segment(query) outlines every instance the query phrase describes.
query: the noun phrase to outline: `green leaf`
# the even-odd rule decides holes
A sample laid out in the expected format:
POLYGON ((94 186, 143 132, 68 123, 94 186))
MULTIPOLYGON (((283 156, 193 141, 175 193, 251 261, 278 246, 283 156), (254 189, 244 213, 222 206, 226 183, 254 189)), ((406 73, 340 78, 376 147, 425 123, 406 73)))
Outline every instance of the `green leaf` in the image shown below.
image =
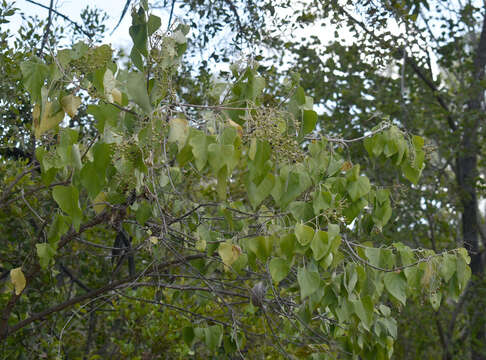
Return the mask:
MULTIPOLYGON (((357 164, 353 166, 352 167, 352 168, 348 170, 346 174, 346 178, 348 181, 349 182, 354 182, 359 180, 360 166, 361 165, 357 164)), ((351 166, 349 165, 349 163, 350 162, 345 162, 344 166, 345 165, 351 166)))
POLYGON ((73 144, 71 150, 71 164, 73 168, 78 170, 81 169, 82 165, 81 152, 80 154, 79 145, 77 144, 73 144))
POLYGON ((228 172, 231 172, 237 163, 237 159, 235 157, 234 145, 216 144, 210 144, 208 147, 208 155, 209 163, 213 172, 217 174, 222 167, 227 166, 228 172))
POLYGON ((396 339, 397 335, 397 323, 395 319, 391 317, 386 317, 388 318, 382 318, 378 320, 378 324, 379 323, 383 326, 393 339, 396 339))
POLYGON ((147 90, 146 80, 142 72, 130 72, 127 76, 127 94, 130 100, 136 103, 143 110, 148 114, 152 111, 152 106, 148 95, 147 90))
POLYGON ((379 155, 383 153, 386 140, 384 135, 382 134, 378 134, 374 136, 372 142, 372 154, 374 157, 378 157, 379 155))
POLYGON ((358 201, 351 203, 348 207, 343 210, 343 214, 345 217, 347 223, 350 224, 360 213, 368 204, 368 201, 361 197, 358 201))
POLYGON ((314 194, 313 206, 314 212, 315 214, 319 214, 321 211, 329 209, 331 207, 333 203, 333 199, 332 194, 328 191, 321 191, 319 192, 314 194))
POLYGON ((296 91, 294 95, 294 97, 299 105, 304 105, 306 100, 305 97, 305 90, 301 87, 299 86, 296 91))
POLYGON ((369 180, 366 176, 360 176, 357 181, 355 181, 348 183, 347 190, 350 197, 353 202, 364 196, 368 194, 371 188, 369 180))
POLYGON ((378 203, 376 203, 372 213, 372 218, 377 227, 381 229, 382 227, 386 225, 391 217, 392 213, 390 202, 389 201, 380 206, 378 203))
POLYGON ((421 174, 422 170, 423 169, 419 169, 412 167, 412 165, 408 162, 410 161, 404 161, 401 166, 401 168, 402 172, 406 179, 407 179, 411 182, 416 185, 417 184, 421 174))
POLYGON ((286 255, 287 259, 292 259, 294 255, 294 251, 296 246, 297 241, 296 237, 294 233, 290 233, 280 237, 279 243, 282 255, 286 255))
POLYGON ((56 253, 56 250, 51 244, 47 243, 37 243, 36 246, 37 254, 39 258, 39 262, 41 266, 44 270, 48 267, 54 257, 56 253))
POLYGON ((333 176, 334 175, 339 171, 340 171, 344 162, 345 161, 340 158, 339 158, 334 155, 333 154, 330 158, 329 164, 327 169, 327 173, 329 176, 333 176))
POLYGON ((458 281, 458 289, 462 292, 465 288, 471 276, 471 270, 462 256, 458 256, 456 259, 456 274, 458 281))
POLYGON ((440 272, 443 278, 446 283, 450 280, 456 271, 456 258, 453 254, 446 253, 442 255, 442 261, 440 264, 440 272))
POLYGON ((57 247, 57 244, 61 237, 63 235, 69 230, 69 226, 68 221, 65 216, 62 215, 58 213, 57 212, 54 216, 54 220, 49 228, 48 235, 48 240, 50 244, 52 244, 54 249, 58 248, 57 247))
MULTIPOLYGON (((235 140, 237 137, 237 131, 235 127, 234 127, 229 126, 225 127, 222 134, 221 135, 219 140, 221 144, 232 145, 234 145, 235 140)), ((239 126, 238 124, 235 125, 239 126)))
POLYGON ((311 180, 308 174, 302 171, 290 171, 285 178, 280 176, 280 179, 283 183, 282 191, 282 195, 280 201, 281 206, 285 208, 291 202, 311 185, 311 180))
POLYGON ((232 270, 233 270, 239 273, 240 272, 244 269, 245 269, 248 264, 248 255, 244 253, 241 253, 241 254, 237 259, 232 265, 232 270))
POLYGON ((95 167, 98 172, 98 176, 104 176, 107 168, 111 161, 111 148, 109 144, 105 143, 97 142, 93 147, 93 158, 95 167))
POLYGON ((305 268, 298 268, 297 278, 300 288, 301 296, 301 300, 311 295, 316 292, 320 285, 320 280, 319 273, 314 271, 310 271, 305 268))
POLYGON ((387 306, 383 304, 380 304, 379 307, 380 311, 385 317, 389 317, 391 315, 391 311, 390 307, 387 306))
POLYGON ((31 95, 32 101, 34 103, 39 103, 41 100, 41 90, 43 86, 48 73, 48 68, 46 65, 33 61, 26 61, 22 63, 21 62, 20 67, 22 72, 24 85, 31 95))
POLYGON ((139 50, 135 47, 133 47, 130 54, 130 58, 133 63, 138 70, 143 71, 144 71, 144 64, 143 60, 142 55, 139 50))
POLYGON ((82 216, 82 212, 79 206, 79 193, 77 188, 73 186, 61 186, 59 185, 54 187, 52 193, 54 199, 61 209, 66 213, 71 216, 72 222, 74 227, 76 231, 79 231, 79 227, 81 222, 82 216))
POLYGON ((207 346, 211 351, 215 352, 221 345, 222 340, 223 336, 223 330, 221 326, 219 325, 214 325, 204 329, 205 338, 205 342, 207 346))
POLYGON ((148 19, 147 26, 148 32, 148 36, 150 36, 154 33, 160 28, 161 24, 161 18, 155 15, 151 14, 148 19))
POLYGON ((401 273, 387 272, 384 276, 384 282, 385 288, 393 297, 399 301, 405 306, 406 302, 406 293, 407 283, 405 279, 401 273))
POLYGON ((107 104, 91 105, 93 104, 87 106, 87 113, 93 115, 96 121, 95 126, 101 134, 103 133, 105 128, 105 123, 113 127, 117 124, 120 112, 121 111, 111 104, 107 104))
POLYGON ((195 332, 193 327, 191 326, 187 326, 182 329, 182 335, 183 339, 187 346, 192 346, 192 344, 195 338, 195 332))
POLYGON ((356 265, 354 263, 351 263, 347 264, 343 279, 343 282, 349 296, 350 295, 352 294, 354 290, 358 280, 358 273, 356 269, 356 265))
POLYGON ((365 250, 365 254, 369 261, 371 265, 378 267, 380 267, 381 263, 381 249, 379 248, 366 247, 365 250))
POLYGON ((304 110, 303 113, 303 121, 302 136, 306 135, 314 130, 317 123, 318 117, 316 112, 312 110, 304 110))
POLYGON ((100 172, 96 168, 95 164, 92 162, 87 162, 83 167, 80 173, 80 180, 82 185, 88 192, 89 198, 93 199, 99 194, 105 185, 105 176, 100 176, 100 172))
POLYGON ((335 224, 328 224, 328 233, 329 241, 333 241, 338 237, 340 232, 340 228, 339 225, 335 224))
POLYGON ((281 258, 274 258, 270 261, 269 266, 270 273, 272 277, 272 278, 277 284, 284 279, 285 279, 290 269, 290 266, 289 261, 281 258))
POLYGON ((371 327, 373 320, 374 307, 370 296, 366 296, 361 299, 357 299, 351 302, 353 305, 354 311, 355 313, 361 321, 365 329, 369 331, 371 327))
POLYGON ((129 29, 129 33, 133 41, 134 47, 141 55, 147 56, 147 48, 148 32, 145 12, 141 6, 136 12, 134 7, 132 14, 132 24, 129 29))
POLYGON ((217 185, 216 189, 218 196, 219 200, 226 200, 227 194, 227 179, 229 175, 228 172, 228 168, 224 165, 219 171, 217 174, 217 185))
POLYGON ((266 197, 270 195, 275 183, 275 179, 273 175, 269 172, 262 182, 257 186, 251 180, 248 187, 248 197, 253 208, 256 209, 266 197))
POLYGON ((136 212, 136 219, 139 224, 143 226, 144 226, 146 222, 152 215, 152 208, 151 206, 148 202, 144 201, 140 203, 139 202, 136 212))
POLYGON ((315 217, 314 212, 312 206, 309 202, 305 201, 294 201, 289 204, 288 209, 292 215, 296 220, 297 221, 302 221, 306 222, 309 221, 315 217))
POLYGON ((301 245, 305 246, 309 244, 312 240, 314 236, 314 229, 306 225, 299 223, 298 222, 295 226, 295 233, 297 240, 301 245))
POLYGON ((257 182, 260 177, 270 170, 265 166, 271 155, 271 147, 267 141, 258 140, 254 138, 251 141, 250 147, 248 155, 249 159, 250 180, 257 182))
POLYGON ((246 240, 246 245, 250 251, 254 253, 260 260, 264 261, 270 256, 272 252, 273 242, 273 238, 269 236, 260 236, 258 237, 250 238, 246 240))
POLYGON ((323 231, 319 230, 315 232, 313 239, 311 243, 311 248, 313 252, 313 256, 316 261, 322 260, 321 259, 325 256, 326 256, 329 250, 330 246, 329 238, 328 237, 328 233, 323 231))
POLYGON ((463 258, 466 263, 466 264, 470 264, 471 259, 466 249, 462 247, 457 249, 457 253, 463 258))
POLYGON ((208 156, 207 148, 211 142, 211 138, 207 136, 202 132, 194 129, 194 133, 189 139, 189 144, 192 149, 192 153, 195 159, 196 167, 198 171, 202 171, 205 166, 207 162, 208 156))

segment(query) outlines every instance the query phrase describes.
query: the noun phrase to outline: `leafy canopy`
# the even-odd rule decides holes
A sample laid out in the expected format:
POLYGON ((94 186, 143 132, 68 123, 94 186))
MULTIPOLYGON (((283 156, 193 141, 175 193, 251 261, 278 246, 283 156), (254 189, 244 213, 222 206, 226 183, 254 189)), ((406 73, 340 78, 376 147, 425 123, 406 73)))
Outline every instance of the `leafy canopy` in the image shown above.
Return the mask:
MULTIPOLYGON (((130 32, 134 45, 130 55, 131 65, 125 68, 113 62, 113 51, 108 45, 90 46, 81 41, 45 60, 34 57, 20 64, 23 86, 30 95, 32 112, 32 131, 36 140, 35 156, 41 173, 32 172, 31 185, 46 196, 36 206, 43 209, 46 237, 33 239, 37 256, 26 255, 10 272, 11 287, 1 297, 2 306, 18 296, 25 305, 36 301, 33 288, 46 297, 60 266, 75 253, 90 288, 77 290, 77 296, 69 301, 63 288, 56 291, 56 303, 47 303, 40 318, 23 306, 20 320, 11 317, 4 336, 12 347, 17 336, 33 335, 27 325, 74 306, 81 312, 86 304, 115 311, 105 315, 108 321, 133 311, 144 325, 134 321, 125 325, 129 329, 148 328, 141 341, 156 354, 164 345, 183 358, 192 354, 237 354, 251 359, 261 353, 289 358, 309 356, 325 359, 354 354, 366 359, 390 359, 397 334, 397 311, 412 301, 428 300, 435 310, 444 298, 458 299, 470 278, 469 257, 463 248, 437 254, 430 250, 411 248, 397 241, 390 246, 360 240, 360 234, 379 234, 392 216, 392 201, 389 189, 371 183, 358 164, 346 156, 347 140, 328 137, 317 124, 318 115, 295 74, 282 90, 288 96, 265 101, 266 82, 255 63, 233 68, 233 81, 223 86, 215 105, 181 103, 181 89, 176 80, 187 42, 189 28, 179 23, 166 34, 159 29, 162 21, 143 4, 133 11, 130 32), (75 119, 83 108, 90 120, 88 133, 80 134, 76 127, 65 127, 67 117, 75 119), (174 343, 162 345, 149 334, 165 328, 174 343), (254 300, 258 283, 264 284, 260 299, 254 300), (104 257, 93 255, 92 250, 104 250, 104 257), (39 267, 43 281, 34 278, 39 267)), ((417 182, 425 165, 424 138, 410 134, 385 120, 364 137, 363 144, 369 157, 392 165, 389 171, 399 173, 403 181, 417 182)), ((126 332, 118 350, 125 356, 139 355, 126 332)), ((60 338, 50 339, 59 349, 77 334, 68 327, 60 338)), ((110 329, 99 326, 95 335, 108 342, 110 329)), ((5 211, 14 211, 15 202, 3 204, 5 211)), ((75 354, 81 350, 74 345, 63 350, 75 354)))

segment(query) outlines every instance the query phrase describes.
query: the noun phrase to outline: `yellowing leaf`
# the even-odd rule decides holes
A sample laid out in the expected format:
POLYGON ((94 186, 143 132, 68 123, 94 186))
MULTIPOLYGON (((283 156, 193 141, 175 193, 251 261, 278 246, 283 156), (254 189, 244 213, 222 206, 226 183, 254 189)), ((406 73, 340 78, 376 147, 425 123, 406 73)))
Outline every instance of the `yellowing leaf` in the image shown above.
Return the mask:
POLYGON ((26 285, 26 279, 20 267, 17 268, 13 269, 10 271, 10 275, 11 281, 14 286, 16 295, 20 295, 24 289, 26 285))
POLYGON ((111 96, 112 96, 114 101, 119 104, 121 105, 122 103, 122 93, 116 88, 114 88, 111 92, 111 96))
POLYGON ((242 252, 240 247, 237 245, 229 243, 221 243, 218 248, 218 252, 221 257, 223 262, 225 265, 225 269, 230 266, 238 259, 242 252))
POLYGON ((106 195, 104 192, 100 192, 95 198, 93 201, 93 208, 96 214, 98 214, 102 212, 106 206, 106 205, 102 203, 106 202, 106 195))
POLYGON ((238 124, 230 119, 229 120, 229 125, 236 129, 237 132, 240 138, 243 136, 243 128, 238 124))
POLYGON ((432 307, 435 311, 438 311, 439 308, 441 303, 442 297, 442 293, 440 292, 434 292, 430 294, 429 299, 430 303, 432 307))
POLYGON ((158 242, 158 238, 154 236, 150 236, 149 240, 152 244, 156 245, 158 242))
POLYGON ((189 126, 187 120, 180 118, 174 118, 169 121, 170 130, 169 131, 169 137, 168 142, 176 142, 180 151, 184 146, 186 141, 189 134, 189 126))
POLYGON ((81 98, 78 97, 73 95, 66 95, 68 96, 64 96, 61 100, 61 104, 63 108, 64 111, 72 118, 74 118, 77 114, 78 109, 81 104, 81 98))
POLYGON ((205 239, 203 238, 198 238, 198 240, 196 242, 195 247, 197 251, 201 251, 202 252, 206 250, 206 248, 207 244, 205 239))
POLYGON ((109 69, 107 69, 104 74, 103 78, 103 82, 104 94, 106 98, 109 102, 113 102, 113 97, 112 93, 113 91, 116 87, 116 80, 114 77, 113 72, 109 69))
POLYGON ((33 110, 32 116, 33 118, 34 128, 38 128, 40 124, 40 122, 41 108, 39 104, 35 104, 33 110))
POLYGON ((353 166, 349 161, 345 161, 342 165, 341 167, 341 171, 347 171, 353 167, 353 166))
MULTIPOLYGON (((61 109, 57 109, 52 102, 46 102, 43 106, 40 118, 40 120, 37 125, 34 118, 35 137, 37 138, 45 132, 53 128, 59 124, 63 119, 65 114, 61 109)), ((36 109, 33 110, 36 111, 36 109)))

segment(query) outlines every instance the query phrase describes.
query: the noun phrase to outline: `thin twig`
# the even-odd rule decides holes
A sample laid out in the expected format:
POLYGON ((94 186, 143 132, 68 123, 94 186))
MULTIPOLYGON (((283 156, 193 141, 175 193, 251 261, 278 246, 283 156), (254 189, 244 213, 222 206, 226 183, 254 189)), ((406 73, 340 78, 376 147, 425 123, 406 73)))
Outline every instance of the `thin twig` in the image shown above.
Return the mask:
MULTIPOLYGON (((54 9, 52 9, 52 12, 70 23, 75 26, 75 28, 82 32, 84 34, 90 39, 92 38, 93 34, 90 33, 84 30, 79 24, 72 20, 67 16, 61 13, 54 9)), ((51 8, 43 4, 37 2, 33 0, 25 0, 28 2, 48 10, 51 8)))
MULTIPOLYGON (((335 138, 331 137, 323 136, 323 138, 329 142, 332 142, 346 144, 360 141, 373 136, 376 134, 381 132, 391 127, 391 124, 387 122, 387 123, 384 124, 379 128, 375 130, 370 132, 371 133, 356 138, 350 139, 335 138)), ((310 137, 305 137, 306 140, 319 140, 322 138, 312 137, 308 136, 310 137)))
POLYGON ((41 222, 43 225, 45 222, 45 221, 31 206, 27 201, 24 196, 24 191, 22 188, 21 193, 21 195, 22 199, 27 206, 31 211, 41 222))
POLYGON ((392 268, 393 269, 387 269, 379 267, 370 263, 357 254, 345 237, 343 235, 342 239, 346 244, 351 254, 354 258, 370 268, 384 272, 395 272, 403 270, 408 268, 413 267, 423 262, 427 262, 431 260, 433 258, 438 257, 443 255, 442 253, 433 255, 423 258, 422 258, 411 264, 401 266, 392 268))
MULTIPOLYGON (((36 313, 25 319, 18 322, 7 330, 6 334, 0 334, 0 339, 3 339, 14 333, 24 327, 36 321, 44 318, 52 314, 63 310, 67 308, 92 298, 98 297, 98 296, 117 288, 121 285, 135 280, 144 275, 145 271, 144 272, 136 274, 127 278, 114 282, 105 285, 100 288, 91 291, 85 294, 75 297, 57 305, 40 312, 36 313)), ((201 255, 192 255, 190 256, 182 257, 178 260, 169 261, 158 265, 163 268, 178 263, 184 262, 201 257, 201 255)))

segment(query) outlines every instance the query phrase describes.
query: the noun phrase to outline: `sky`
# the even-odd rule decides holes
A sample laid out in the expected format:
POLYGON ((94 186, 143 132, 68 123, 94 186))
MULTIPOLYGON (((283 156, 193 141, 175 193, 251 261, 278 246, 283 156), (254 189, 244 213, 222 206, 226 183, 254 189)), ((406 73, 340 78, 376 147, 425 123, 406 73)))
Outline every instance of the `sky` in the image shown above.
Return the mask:
MULTIPOLYGON (((111 33, 119 19, 125 4, 125 0, 104 0, 100 1, 92 0, 55 0, 54 3, 57 11, 67 16, 77 23, 82 23, 79 15, 86 6, 93 8, 97 7, 105 11, 109 17, 106 23, 108 30, 108 36, 104 42, 110 44, 116 48, 124 48, 126 49, 131 47, 131 40, 128 31, 131 24, 131 17, 129 11, 125 16, 122 22, 112 35, 111 33)), ((36 15, 42 18, 47 18, 48 14, 48 10, 24 0, 17 0, 14 5, 26 15, 36 15)), ((10 30, 14 32, 19 28, 22 20, 20 15, 15 15, 9 25, 10 30)), ((154 10, 153 13, 161 17, 164 24, 164 19, 168 19, 168 11, 162 10, 154 10)), ((44 5, 49 6, 50 0, 34 0, 44 5)))
MULTIPOLYGON (((128 31, 131 24, 131 19, 129 11, 125 16, 122 22, 113 34, 111 32, 117 23, 125 5, 125 0, 104 0, 100 1, 92 0, 54 0, 54 8, 59 12, 69 17, 77 23, 82 23, 79 14, 87 6, 100 8, 108 14, 109 18, 106 23, 108 28, 108 34, 111 34, 106 38, 106 42, 111 44, 117 48, 123 47, 124 48, 132 46, 128 31)), ((48 14, 48 10, 24 0, 17 0, 14 5, 26 15, 36 15, 42 18, 47 18, 48 14)), ((162 28, 164 28, 164 20, 167 21, 169 17, 169 8, 165 9, 152 9, 151 12, 162 18, 162 28)), ((8 28, 14 33, 19 27, 21 23, 21 18, 18 14, 12 18, 8 28)), ((327 29, 318 28, 320 29, 311 29, 311 32, 321 37, 328 37, 334 32, 327 29)), ((289 16, 295 9, 290 8, 286 10, 280 9, 280 16, 289 16)), ((35 0, 35 1, 49 7, 50 0, 35 0)), ((308 36, 309 33, 303 31, 302 34, 292 34, 292 36, 308 36)), ((176 6, 173 17, 177 17, 177 12, 180 11, 176 6)), ((167 1, 169 7, 170 1, 167 1)))

